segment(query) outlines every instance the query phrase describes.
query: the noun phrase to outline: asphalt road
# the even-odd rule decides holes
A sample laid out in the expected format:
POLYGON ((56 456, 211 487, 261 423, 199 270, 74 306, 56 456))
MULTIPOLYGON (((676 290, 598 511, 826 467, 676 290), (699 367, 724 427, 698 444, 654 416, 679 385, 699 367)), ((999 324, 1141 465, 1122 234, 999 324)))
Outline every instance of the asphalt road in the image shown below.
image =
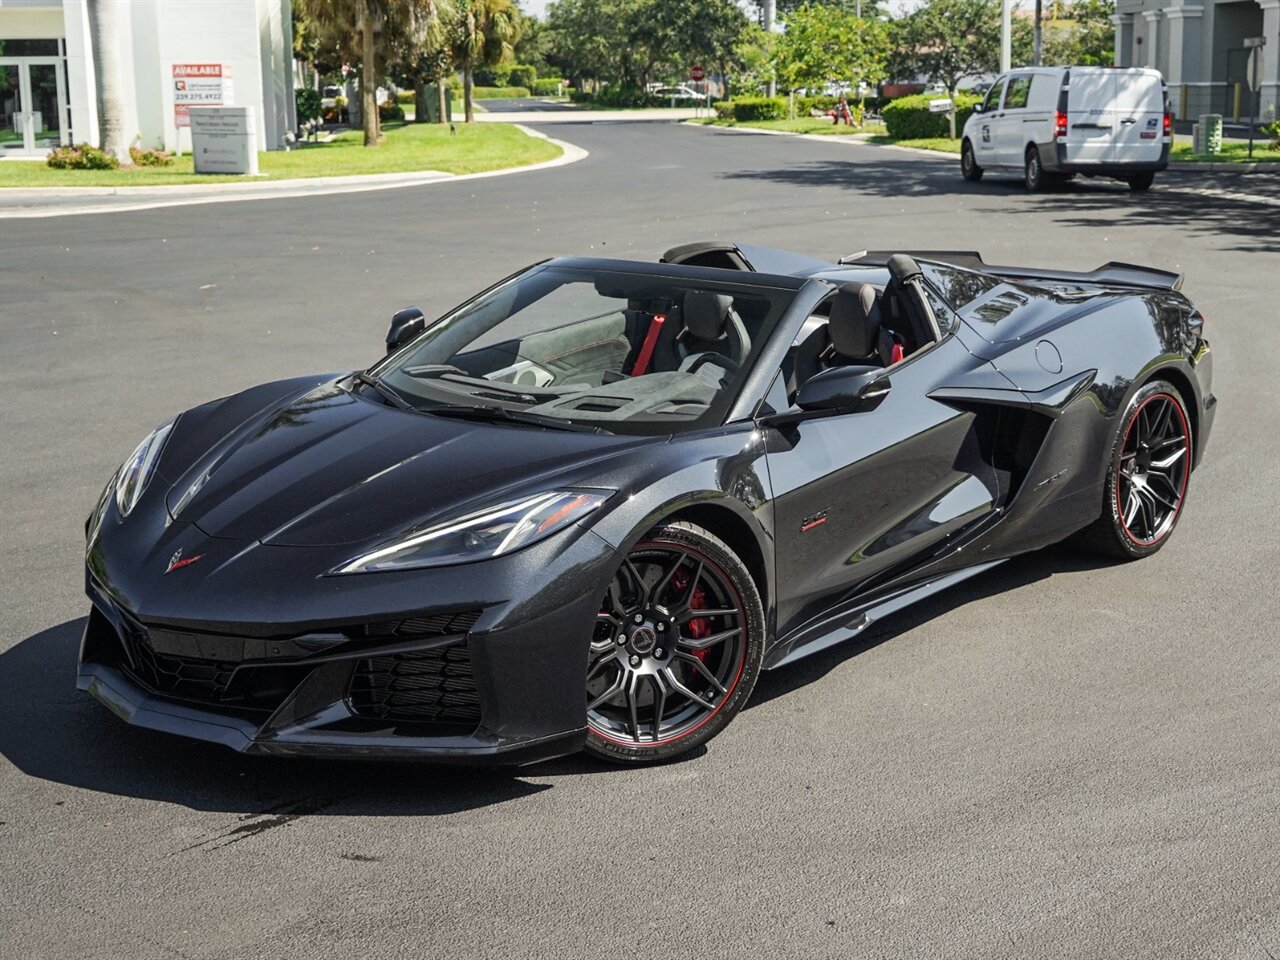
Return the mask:
POLYGON ((1144 197, 1099 184, 1031 197, 1013 183, 962 184, 956 165, 867 147, 658 124, 561 125, 555 133, 592 151, 573 165, 519 176, 370 193, 0 223, 0 518, 0 956, 7 958, 642 958, 917 957, 1280 957, 1280 656, 1277 652, 1280 447, 1280 227, 1275 206, 1222 195, 1276 197, 1279 178, 1164 178, 1144 197), (980 248, 991 261, 1087 268, 1115 258, 1185 271, 1216 351, 1217 427, 1175 538, 1157 557, 1117 567, 1054 549, 1013 562, 901 615, 858 646, 837 649, 763 678, 752 705, 697 759, 653 770, 616 770, 574 758, 512 773, 244 759, 222 749, 132 729, 73 689, 75 653, 88 603, 81 594, 82 523, 105 479, 152 425, 185 407, 268 379, 364 366, 378 356, 390 313, 411 302, 437 313, 520 266, 558 252, 652 258, 677 242, 737 237, 833 258, 868 247, 980 248))

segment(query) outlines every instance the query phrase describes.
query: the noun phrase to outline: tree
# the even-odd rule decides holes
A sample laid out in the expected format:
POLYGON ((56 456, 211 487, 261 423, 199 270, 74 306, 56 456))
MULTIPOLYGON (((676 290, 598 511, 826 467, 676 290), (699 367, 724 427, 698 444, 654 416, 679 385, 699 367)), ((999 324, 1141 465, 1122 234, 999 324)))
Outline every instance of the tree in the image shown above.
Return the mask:
POLYGON ((386 75, 385 64, 394 57, 397 46, 420 42, 438 27, 443 0, 300 0, 301 12, 316 24, 318 47, 336 51, 343 61, 358 60, 360 64, 361 119, 366 147, 377 146, 381 138, 376 93, 379 79, 386 75))
POLYGON ((519 41, 522 16, 518 8, 509 0, 459 0, 458 11, 452 29, 451 46, 455 62, 463 69, 465 122, 474 122, 473 88, 474 84, 474 72, 477 67, 493 66, 512 56, 515 44, 519 41))
POLYGON ((1057 65, 1075 64, 1109 66, 1114 63, 1114 24, 1111 18, 1115 12, 1115 0, 1075 0, 1068 4, 1054 5, 1054 14, 1047 24, 1045 32, 1045 63, 1057 65))
POLYGON ((675 27, 677 49, 689 65, 695 62, 707 61, 714 64, 724 86, 723 97, 729 98, 729 71, 743 65, 739 50, 752 25, 740 6, 733 0, 698 0, 700 2, 674 5, 679 14, 675 27))
POLYGON ((877 83, 886 77, 889 46, 888 26, 881 19, 860 18, 848 8, 810 3, 795 9, 784 18, 786 30, 777 43, 778 72, 790 86, 821 90, 831 83, 856 85, 877 83))
MULTIPOLYGON (((953 100, 960 80, 998 72, 1000 67, 1000 38, 1001 0, 926 0, 925 4, 898 22, 896 30, 898 53, 897 69, 903 69, 902 64, 911 64, 930 81, 943 84, 953 100)), ((1023 18, 1015 16, 1013 39, 1015 62, 1025 62, 1030 53, 1032 26, 1023 18)), ((950 114, 951 136, 956 137, 954 109, 950 114)))
POLYGON ((122 161, 128 159, 125 149, 123 130, 122 68, 119 44, 121 0, 90 0, 88 14, 98 94, 99 146, 122 161))

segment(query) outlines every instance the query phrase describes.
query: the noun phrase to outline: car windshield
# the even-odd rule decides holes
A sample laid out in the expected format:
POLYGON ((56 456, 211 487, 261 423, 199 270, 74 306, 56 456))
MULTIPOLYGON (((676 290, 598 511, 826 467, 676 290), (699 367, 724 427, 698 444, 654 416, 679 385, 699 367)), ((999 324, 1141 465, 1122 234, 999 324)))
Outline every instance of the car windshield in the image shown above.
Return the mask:
POLYGON ((393 399, 427 413, 638 434, 676 433, 722 423, 755 361, 801 282, 752 274, 752 285, 706 277, 718 271, 670 266, 670 275, 656 275, 651 270, 631 272, 615 264, 599 270, 553 263, 530 269, 500 284, 429 327, 427 331, 371 371, 393 399))

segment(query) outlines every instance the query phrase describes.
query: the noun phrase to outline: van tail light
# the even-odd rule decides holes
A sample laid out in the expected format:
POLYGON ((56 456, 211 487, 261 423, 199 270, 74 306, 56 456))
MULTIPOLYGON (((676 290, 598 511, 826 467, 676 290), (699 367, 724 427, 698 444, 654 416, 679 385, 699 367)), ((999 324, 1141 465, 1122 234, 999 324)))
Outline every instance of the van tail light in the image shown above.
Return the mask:
POLYGON ((1163 116, 1163 135, 1167 137, 1171 135, 1172 131, 1172 121, 1170 112, 1166 111, 1163 116))
POLYGON ((1067 134, 1067 114, 1060 110, 1055 113, 1054 137, 1058 139, 1066 138, 1067 134))

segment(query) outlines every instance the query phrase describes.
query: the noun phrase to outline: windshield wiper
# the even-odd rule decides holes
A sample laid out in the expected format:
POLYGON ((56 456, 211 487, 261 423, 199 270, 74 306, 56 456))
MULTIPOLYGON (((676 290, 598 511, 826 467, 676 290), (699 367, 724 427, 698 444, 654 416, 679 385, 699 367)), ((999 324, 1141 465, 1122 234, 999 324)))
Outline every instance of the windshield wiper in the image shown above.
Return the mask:
POLYGON ((379 379, 370 375, 363 371, 356 371, 351 374, 351 380, 374 389, 381 396, 400 409, 413 411, 417 409, 391 388, 385 384, 379 379))
POLYGON ((575 432, 586 432, 602 434, 611 432, 602 427, 576 423, 549 416, 523 411, 514 411, 494 405, 484 405, 442 404, 430 407, 421 408, 423 412, 440 416, 484 422, 507 422, 575 432))

